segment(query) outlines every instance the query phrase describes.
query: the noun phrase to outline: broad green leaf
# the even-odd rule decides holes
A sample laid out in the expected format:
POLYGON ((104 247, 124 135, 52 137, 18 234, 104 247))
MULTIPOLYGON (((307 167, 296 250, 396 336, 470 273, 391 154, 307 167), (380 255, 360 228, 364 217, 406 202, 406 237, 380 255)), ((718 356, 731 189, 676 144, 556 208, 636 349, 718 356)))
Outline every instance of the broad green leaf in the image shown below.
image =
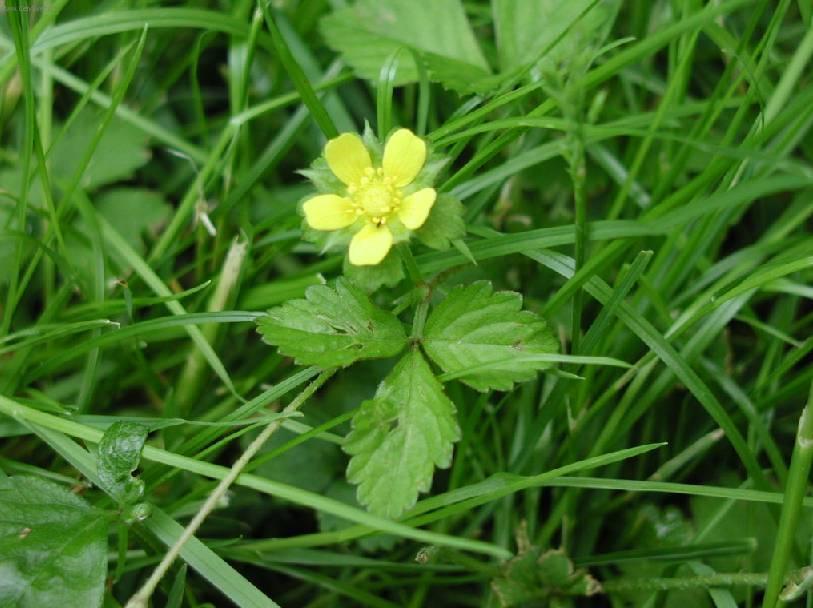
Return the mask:
MULTIPOLYGON (((14 165, 5 167, 0 170, 0 189, 8 191, 9 195, 4 195, 3 200, 0 201, 0 229, 5 228, 8 221, 7 213, 14 217, 14 211, 17 197, 20 195, 22 186, 21 171, 21 167, 16 164, 14 165)), ((28 204, 35 208, 44 210, 45 206, 45 198, 41 181, 38 177, 30 181, 28 196, 28 204)))
MULTIPOLYGON (((337 478, 341 477, 344 459, 337 445, 323 441, 309 440, 277 455, 257 468, 257 472, 263 477, 318 493, 324 493, 325 489, 337 478), (307 476, 301 473, 306 470, 307 476)), ((286 429, 279 429, 267 442, 260 453, 260 458, 269 453, 277 450, 295 438, 295 434, 286 429)), ((245 440, 246 444, 257 435, 251 433, 245 440)))
POLYGON ((258 329, 265 342, 278 347, 281 354, 292 357, 301 365, 315 365, 323 367, 346 366, 360 359, 379 358, 394 356, 406 345, 406 337, 403 326, 395 316, 374 306, 365 294, 346 280, 339 279, 334 287, 319 285, 308 288, 304 299, 291 301, 271 310, 257 321, 258 329))
POLYGON ((107 566, 107 519, 81 498, 58 484, 36 477, 10 477, 0 480, 0 606, 20 608, 42 608, 48 606, 74 606, 88 608, 101 607, 107 566))
MULTIPOLYGON (((103 135, 85 172, 80 183, 81 187, 86 190, 93 190, 99 187, 128 177, 149 160, 150 154, 147 145, 148 138, 143 132, 119 117, 114 117, 103 135)), ((102 110, 88 107, 80 112, 74 121, 69 124, 66 130, 60 134, 49 154, 55 176, 68 180, 77 168, 82 159, 82 155, 94 137, 97 126, 103 114, 102 110)))
POLYGON ((95 199, 95 203, 97 210, 123 237, 137 253, 144 253, 146 249, 144 238, 145 234, 155 235, 162 224, 168 220, 172 211, 171 207, 160 193, 146 189, 128 188, 120 188, 106 191, 95 199))
POLYGON ((430 490, 435 467, 446 468, 451 464, 453 444, 460 436, 454 404, 449 400, 420 352, 414 350, 404 356, 380 385, 374 397, 362 403, 353 419, 353 429, 346 439, 344 449, 352 456, 347 471, 347 479, 358 486, 357 495, 359 502, 376 514, 395 519, 415 504, 418 494, 430 490))
MULTIPOLYGON (((228 598, 238 608, 278 608, 277 604, 258 589, 196 537, 192 537, 187 539, 180 552, 180 557, 228 598)), ((99 483, 95 456, 62 433, 33 423, 32 428, 47 444, 92 482, 99 483)), ((144 528, 169 548, 174 546, 184 533, 184 527, 159 508, 155 508, 148 519, 143 521, 144 528)), ((101 441, 101 434, 94 433, 93 442, 101 441)))
MULTIPOLYGON (((478 45, 459 0, 391 0, 384 2, 377 0, 359 0, 350 6, 337 11, 321 20, 321 30, 329 46, 341 53, 346 61, 365 79, 378 80, 380 70, 390 55, 399 48, 414 50, 425 61, 429 77, 449 88, 463 92, 470 91, 476 83, 489 76, 489 67, 478 45)), ((401 84, 418 81, 418 72, 411 53, 401 53, 395 84, 401 84)))
POLYGON ((558 346, 544 319, 529 311, 522 311, 522 296, 514 292, 494 292, 490 282, 479 281, 469 285, 455 287, 431 313, 424 329, 423 347, 430 358, 447 373, 452 373, 463 382, 480 391, 494 390, 510 390, 514 383, 532 379, 538 370, 550 367, 551 362, 532 358, 518 358, 517 355, 557 353, 558 346))
POLYGON ((492 0, 500 67, 505 71, 526 65, 540 57, 540 66, 544 68, 568 65, 574 63, 587 66, 607 36, 620 6, 620 0, 571 0, 564 2, 557 0, 492 0), (550 49, 541 56, 546 49, 550 49))
POLYGON ((572 562, 562 550, 550 550, 543 553, 538 547, 525 547, 519 555, 504 565, 501 575, 492 581, 492 587, 502 607, 523 606, 531 602, 537 602, 541 605, 562 606, 573 606, 565 597, 591 596, 601 592, 601 585, 584 570, 576 570, 572 562))
POLYGON ((130 504, 140 499, 143 494, 144 485, 142 480, 134 478, 132 474, 139 465, 141 454, 149 429, 146 425, 130 422, 114 422, 105 432, 98 446, 98 454, 97 471, 100 482, 103 488, 120 502, 130 504))

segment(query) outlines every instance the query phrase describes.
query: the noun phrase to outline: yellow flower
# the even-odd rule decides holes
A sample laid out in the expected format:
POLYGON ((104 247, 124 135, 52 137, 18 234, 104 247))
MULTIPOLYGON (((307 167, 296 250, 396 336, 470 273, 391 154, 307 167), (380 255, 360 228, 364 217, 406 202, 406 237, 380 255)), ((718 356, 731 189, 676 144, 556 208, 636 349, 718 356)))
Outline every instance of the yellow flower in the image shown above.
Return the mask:
POLYGON ((436 199, 434 188, 424 188, 406 195, 405 188, 411 184, 423 167, 426 159, 426 143, 409 130, 403 128, 394 132, 386 143, 381 167, 374 167, 369 152, 360 137, 353 133, 345 133, 329 141, 325 146, 324 155, 330 169, 346 186, 346 192, 341 194, 323 194, 312 197, 304 203, 303 209, 306 221, 314 229, 324 231, 337 230, 358 224, 359 228, 351 239, 349 250, 349 262, 355 265, 374 265, 380 263, 392 247, 394 236, 390 226, 397 221, 409 230, 415 230, 424 224, 436 199))

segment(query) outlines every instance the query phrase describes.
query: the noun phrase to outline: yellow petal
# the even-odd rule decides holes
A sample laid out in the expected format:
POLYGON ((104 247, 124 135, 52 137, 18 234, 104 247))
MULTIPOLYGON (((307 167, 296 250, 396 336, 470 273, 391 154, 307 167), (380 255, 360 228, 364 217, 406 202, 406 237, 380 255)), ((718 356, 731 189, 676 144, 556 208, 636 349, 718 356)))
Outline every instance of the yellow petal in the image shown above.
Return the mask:
POLYGON ((349 260, 352 265, 374 265, 380 263, 388 253, 393 243, 393 238, 392 234, 387 226, 383 226, 379 227, 373 224, 368 223, 355 235, 351 241, 349 249, 349 260))
POLYGON ((398 217, 405 227, 411 230, 415 230, 424 224, 436 199, 436 191, 432 188, 425 188, 405 197, 398 212, 398 217))
POLYGON ((368 151, 360 137, 353 133, 345 133, 327 142, 324 152, 324 156, 331 171, 344 183, 348 185, 357 183, 363 175, 364 170, 372 167, 371 159, 368 151))
POLYGON ((303 209, 307 223, 312 228, 318 230, 335 230, 349 226, 355 221, 356 217, 351 201, 346 198, 333 194, 317 195, 304 202, 303 209))
POLYGON ((403 187, 412 182, 421 170, 426 160, 426 143, 407 129, 403 128, 392 134, 386 144, 382 164, 385 175, 394 179, 396 186, 403 187))

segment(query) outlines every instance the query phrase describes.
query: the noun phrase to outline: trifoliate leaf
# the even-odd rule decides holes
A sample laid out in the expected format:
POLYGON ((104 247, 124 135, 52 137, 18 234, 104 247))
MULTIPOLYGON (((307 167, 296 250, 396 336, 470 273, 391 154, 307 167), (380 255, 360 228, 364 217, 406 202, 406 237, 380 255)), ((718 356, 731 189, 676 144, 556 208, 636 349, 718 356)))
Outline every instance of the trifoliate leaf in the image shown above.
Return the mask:
POLYGON ((580 596, 588 597, 601 592, 601 585, 584 570, 576 570, 572 562, 562 550, 552 550, 545 552, 536 547, 530 547, 506 563, 500 576, 492 581, 492 587, 502 607, 525 606, 532 602, 536 605, 566 606, 570 604, 568 598, 580 596))
POLYGON ((391 313, 377 308, 361 290, 345 280, 339 279, 334 287, 319 285, 308 288, 304 299, 294 300, 270 310, 267 315, 257 320, 258 330, 266 343, 278 347, 281 354, 292 357, 301 365, 315 365, 323 367, 346 366, 360 359, 382 358, 396 355, 406 345, 406 335, 400 321, 391 313))
POLYGON ((58 484, 34 477, 9 477, 0 480, 0 606, 22 608, 40 608, 54 606, 98 608, 102 603, 107 565, 107 519, 82 499, 58 484))
POLYGON ((347 471, 347 480, 358 486, 357 495, 359 502, 374 513, 394 519, 416 503, 418 493, 430 490, 434 467, 445 468, 451 464, 453 444, 460 436, 454 404, 449 400, 420 352, 415 350, 403 357, 381 384, 373 398, 362 403, 353 419, 353 429, 346 439, 344 449, 352 456, 347 471))
POLYGON ((514 292, 493 292, 491 282, 479 281, 470 285, 457 287, 451 290, 446 298, 432 311, 425 325, 423 344, 428 356, 447 373, 452 373, 463 382, 478 390, 510 390, 514 383, 532 379, 537 371, 550 366, 550 362, 536 360, 522 356, 557 353, 557 343, 543 319, 531 312, 522 310, 522 296, 514 292))
POLYGON ((144 488, 143 481, 132 476, 139 464, 142 450, 149 431, 147 426, 131 422, 114 422, 105 432, 98 446, 98 455, 97 472, 101 486, 121 503, 126 504, 132 504, 142 497, 144 488))

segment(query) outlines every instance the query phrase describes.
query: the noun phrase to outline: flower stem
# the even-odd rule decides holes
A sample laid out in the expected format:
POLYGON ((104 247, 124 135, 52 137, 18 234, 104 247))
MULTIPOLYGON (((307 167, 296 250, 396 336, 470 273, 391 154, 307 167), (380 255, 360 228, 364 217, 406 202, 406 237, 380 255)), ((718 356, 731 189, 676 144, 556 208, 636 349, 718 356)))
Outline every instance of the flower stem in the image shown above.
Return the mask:
POLYGON ((415 287, 421 287, 424 283, 423 276, 411 251, 407 243, 403 243, 398 246, 398 251, 401 257, 407 272, 407 274, 415 287))
POLYGON ((415 312, 413 319, 412 334, 411 336, 413 340, 420 340, 423 336, 423 330, 428 312, 429 304, 428 294, 425 294, 425 297, 422 297, 417 306, 415 312))
POLYGON ((766 578, 765 574, 757 573, 722 573, 706 576, 666 578, 647 577, 619 579, 611 581, 602 582, 603 589, 608 592, 629 591, 654 591, 685 590, 699 588, 745 586, 761 587, 765 585, 766 578))

